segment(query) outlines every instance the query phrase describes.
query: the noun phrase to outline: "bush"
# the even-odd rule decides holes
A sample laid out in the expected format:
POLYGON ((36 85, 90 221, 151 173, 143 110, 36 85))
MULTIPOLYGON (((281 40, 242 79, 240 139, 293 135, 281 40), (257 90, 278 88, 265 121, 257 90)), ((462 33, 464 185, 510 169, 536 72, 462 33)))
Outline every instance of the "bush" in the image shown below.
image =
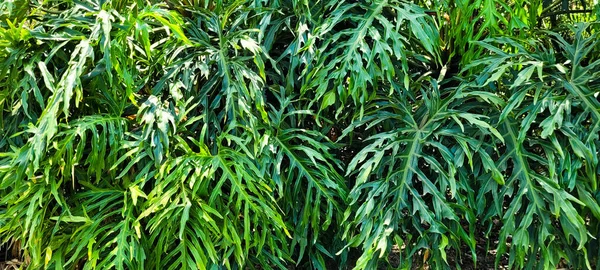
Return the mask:
POLYGON ((374 269, 378 267, 408 268, 425 264, 440 268, 460 267, 469 261, 482 263, 482 256, 495 249, 495 264, 517 268, 597 267, 600 254, 598 238, 600 215, 598 149, 600 145, 600 68, 599 5, 580 1, 569 3, 493 1, 440 2, 368 1, 138 1, 108 0, 62 1, 17 0, 0 3, 0 243, 18 245, 29 268, 204 269, 341 268, 374 269))

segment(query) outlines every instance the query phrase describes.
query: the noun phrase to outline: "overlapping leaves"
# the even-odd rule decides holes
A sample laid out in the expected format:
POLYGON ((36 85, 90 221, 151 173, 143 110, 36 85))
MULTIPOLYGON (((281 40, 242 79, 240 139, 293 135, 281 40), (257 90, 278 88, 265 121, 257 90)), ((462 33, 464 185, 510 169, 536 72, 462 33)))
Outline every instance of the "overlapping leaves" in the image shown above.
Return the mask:
POLYGON ((510 39, 499 39, 482 42, 482 46, 498 54, 474 63, 476 65, 486 63, 485 72, 478 79, 481 84, 496 90, 501 95, 506 96, 506 105, 496 113, 496 120, 506 143, 495 164, 506 176, 506 185, 493 197, 510 199, 510 206, 503 209, 499 201, 495 208, 489 208, 490 215, 501 216, 504 225, 500 235, 499 251, 505 251, 505 242, 511 236, 510 263, 529 267, 537 254, 543 254, 535 262, 550 267, 556 266, 561 257, 573 258, 573 264, 589 268, 588 249, 596 250, 595 240, 589 237, 597 221, 599 210, 597 195, 598 159, 596 154, 598 147, 598 114, 600 107, 596 91, 599 58, 590 53, 598 42, 598 33, 586 33, 587 25, 579 24, 572 27, 572 40, 568 41, 562 36, 552 32, 545 32, 551 43, 529 42, 524 44, 510 39), (514 48, 516 53, 505 53, 498 50, 507 47, 514 48), (583 252, 584 257, 573 256, 576 252, 583 252), (563 53, 554 54, 555 50, 563 53))
MULTIPOLYGON (((389 252, 393 243, 406 246, 409 257, 422 248, 430 249, 437 254, 433 257, 444 261, 435 262, 442 265, 447 263, 445 247, 450 243, 456 247, 461 240, 474 247, 474 243, 460 222, 462 218, 474 222, 474 212, 461 206, 462 195, 467 195, 471 188, 463 177, 474 167, 474 154, 478 151, 480 143, 478 138, 493 137, 502 140, 499 132, 487 123, 487 117, 458 108, 465 97, 479 97, 479 93, 467 93, 450 89, 441 89, 434 83, 422 90, 422 100, 414 105, 400 98, 384 99, 372 105, 363 121, 355 122, 349 129, 365 125, 370 129, 379 127, 389 131, 375 134, 366 139, 367 144, 349 164, 348 173, 357 179, 350 193, 351 202, 346 217, 350 220, 345 237, 349 238, 349 246, 363 245, 363 253, 356 264, 358 269, 376 268, 377 258, 389 252), (420 235, 415 242, 410 242, 413 234, 420 235), (360 228, 357 234, 350 233, 355 226, 360 228), (464 133, 474 135, 468 138, 464 133)), ((504 182, 501 178, 488 177, 486 181, 504 182)), ((491 171, 490 166, 484 165, 486 171, 491 171)), ((402 263, 410 264, 410 260, 402 263)))
MULTIPOLYGON (((479 262, 481 245, 497 251, 497 267, 508 253, 508 265, 519 268, 554 267, 566 263, 575 268, 593 267, 600 250, 595 234, 600 224, 598 147, 600 126, 598 25, 577 24, 553 31, 541 31, 542 38, 532 38, 556 4, 495 1, 416 3, 395 0, 355 1, 122 1, 118 0, 52 1, 15 1, 0 2, 0 242, 17 245, 30 268, 203 269, 229 268, 285 269, 290 267, 324 269, 351 266, 362 270, 385 266, 388 254, 395 253, 404 268, 419 264, 450 268, 471 260, 479 262), (452 57, 460 57, 468 72, 449 71, 452 57), (494 236, 492 229, 499 229, 498 243, 478 237, 482 227, 487 227, 486 236, 494 236)), ((569 20, 594 20, 587 10, 569 20)))
POLYGON ((329 2, 329 8, 333 10, 314 31, 314 37, 319 43, 314 64, 308 68, 304 80, 303 93, 314 88, 314 94, 322 110, 332 105, 338 105, 337 115, 349 103, 363 110, 363 105, 371 100, 376 92, 372 90, 384 85, 399 85, 409 89, 412 74, 409 69, 409 61, 435 62, 439 57, 439 46, 436 38, 432 39, 429 37, 437 37, 437 29, 432 26, 431 19, 418 6, 399 1, 388 1, 382 0, 363 3, 329 2))

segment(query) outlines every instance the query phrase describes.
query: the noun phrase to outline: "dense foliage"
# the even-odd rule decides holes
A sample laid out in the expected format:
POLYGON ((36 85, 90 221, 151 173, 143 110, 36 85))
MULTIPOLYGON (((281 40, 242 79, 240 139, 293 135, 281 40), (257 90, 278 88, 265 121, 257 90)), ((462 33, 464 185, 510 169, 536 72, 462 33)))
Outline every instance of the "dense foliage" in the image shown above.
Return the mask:
POLYGON ((575 269, 600 267, 600 205, 598 150, 600 146, 600 6, 597 1, 499 0, 421 1, 384 0, 278 1, 136 0, 12 0, 0 2, 0 242, 19 246, 28 268, 85 269, 285 269, 290 267, 319 269, 433 266, 437 268, 459 266, 468 261, 478 262, 477 245, 496 252, 496 267, 506 255, 509 267, 545 269, 565 264, 575 269), (393 248, 400 265, 387 259, 393 248))

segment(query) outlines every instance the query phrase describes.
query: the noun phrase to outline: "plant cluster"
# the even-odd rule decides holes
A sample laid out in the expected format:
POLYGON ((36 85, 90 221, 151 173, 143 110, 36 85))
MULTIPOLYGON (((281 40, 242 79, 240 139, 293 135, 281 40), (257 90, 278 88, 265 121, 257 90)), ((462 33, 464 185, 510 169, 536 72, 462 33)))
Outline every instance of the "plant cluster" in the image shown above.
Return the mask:
POLYGON ((263 1, 239 0, 12 0, 0 2, 0 242, 19 246, 28 268, 83 269, 263 269, 410 268, 427 264, 441 269, 481 261, 478 245, 496 251, 495 267, 505 263, 514 268, 548 268, 566 264, 576 269, 600 267, 600 203, 598 151, 600 142, 600 6, 597 1, 497 0, 420 1, 387 0, 263 1), (393 249, 399 263, 388 260, 393 249))

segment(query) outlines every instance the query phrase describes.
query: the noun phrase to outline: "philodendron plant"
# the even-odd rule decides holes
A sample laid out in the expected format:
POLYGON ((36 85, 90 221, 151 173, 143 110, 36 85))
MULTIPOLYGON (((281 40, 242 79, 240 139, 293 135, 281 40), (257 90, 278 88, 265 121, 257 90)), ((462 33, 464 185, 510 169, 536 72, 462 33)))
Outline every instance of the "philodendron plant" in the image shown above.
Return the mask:
POLYGON ((379 0, 347 1, 65 0, 17 0, 0 2, 0 244, 13 246, 26 269, 357 269, 478 266, 519 268, 598 267, 600 205, 598 153, 600 146, 600 44, 597 4, 584 1, 530 2, 496 0, 459 2, 379 0))

